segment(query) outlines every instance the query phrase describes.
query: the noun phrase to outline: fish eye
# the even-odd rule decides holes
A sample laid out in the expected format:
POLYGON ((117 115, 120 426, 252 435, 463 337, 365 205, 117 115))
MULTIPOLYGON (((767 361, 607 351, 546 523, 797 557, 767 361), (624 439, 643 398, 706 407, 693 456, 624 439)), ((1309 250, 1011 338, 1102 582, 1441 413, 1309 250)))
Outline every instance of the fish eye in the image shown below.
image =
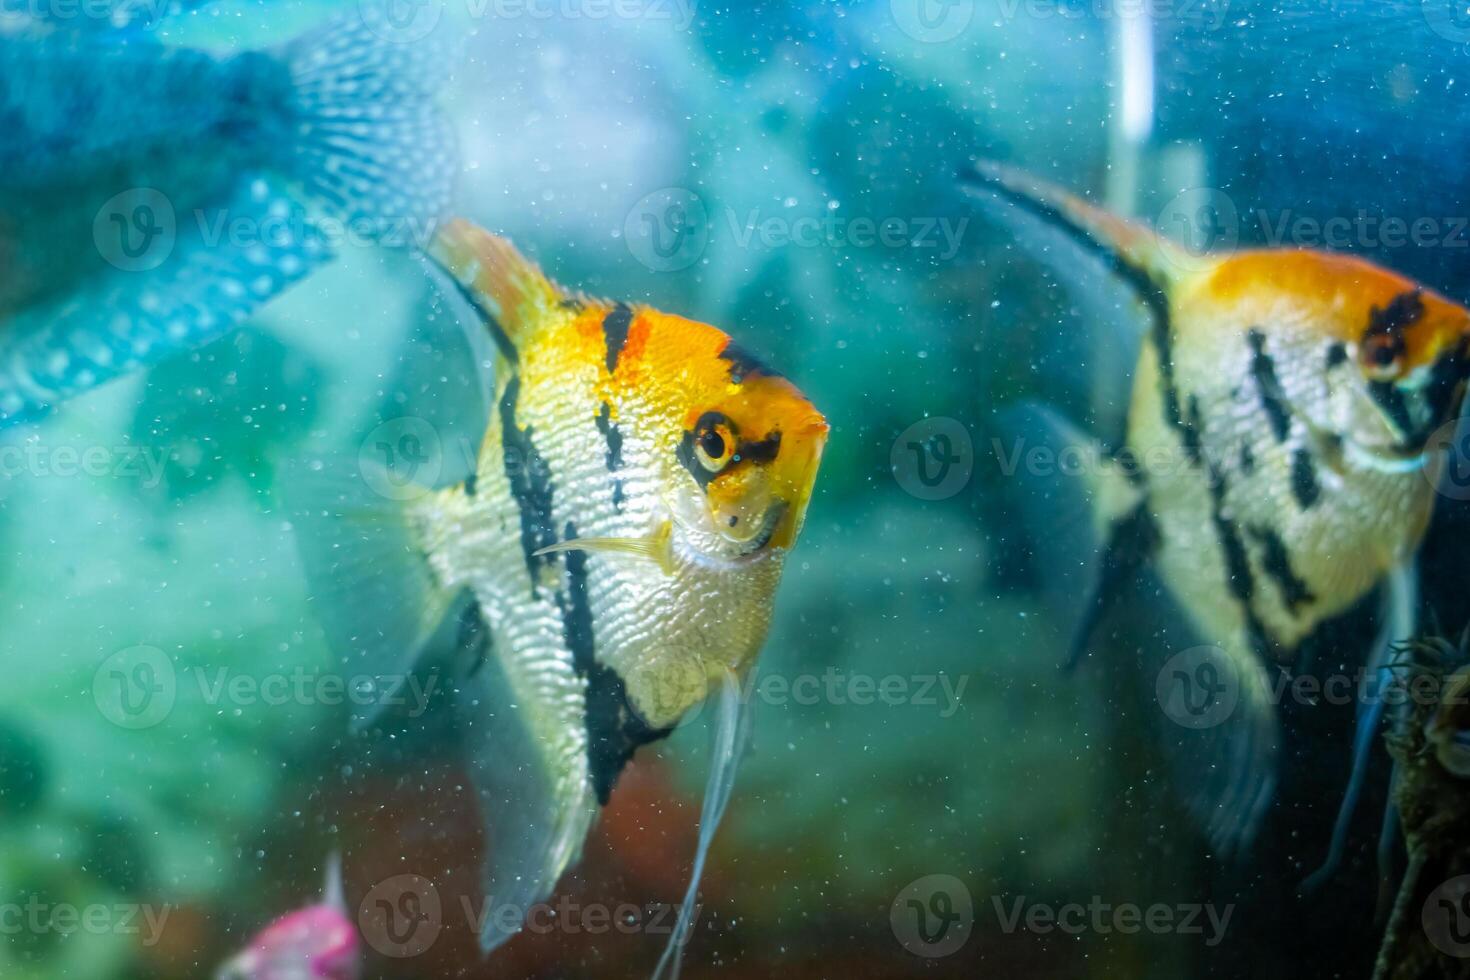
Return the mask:
POLYGON ((1364 339, 1361 353, 1361 361, 1364 372, 1370 379, 1379 381, 1392 379, 1401 373, 1404 355, 1404 346, 1401 338, 1388 334, 1377 334, 1364 339))
POLYGON ((711 415, 702 419, 696 431, 694 443, 695 455, 702 467, 711 474, 719 473, 729 464, 734 454, 736 440, 727 421, 723 416, 711 415))
POLYGON ((725 440, 719 431, 711 429, 701 437, 700 448, 707 459, 719 460, 725 455, 725 440))

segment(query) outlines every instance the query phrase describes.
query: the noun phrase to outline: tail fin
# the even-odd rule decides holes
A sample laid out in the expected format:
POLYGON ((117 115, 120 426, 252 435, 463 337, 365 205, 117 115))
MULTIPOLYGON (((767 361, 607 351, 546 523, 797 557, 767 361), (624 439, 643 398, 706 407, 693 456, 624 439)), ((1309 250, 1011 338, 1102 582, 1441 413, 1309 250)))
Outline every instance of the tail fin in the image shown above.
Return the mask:
POLYGON ((116 267, 67 297, 24 309, 7 321, 0 345, 0 427, 42 416, 62 401, 154 363, 178 351, 204 345, 242 324, 266 303, 334 258, 325 236, 308 221, 305 209, 272 179, 245 176, 227 202, 222 214, 279 218, 282 234, 265 243, 215 242, 198 222, 174 222, 171 208, 158 218, 156 209, 167 208, 158 192, 144 189, 113 217, 148 215, 143 253, 131 257, 123 252, 107 254, 116 267))
POLYGON ((451 128, 432 100, 454 62, 445 44, 426 39, 413 43, 396 43, 368 4, 363 6, 361 16, 337 20, 286 45, 276 53, 290 70, 288 172, 303 182, 308 192, 346 223, 366 223, 376 238, 386 244, 423 247, 448 204, 456 166, 451 128))
POLYGON ((454 219, 438 231, 427 256, 451 278, 465 300, 473 306, 485 323, 503 356, 513 363, 527 335, 557 316, 563 302, 578 299, 563 291, 546 277, 536 265, 521 255, 508 240, 497 236, 463 219, 454 219))
POLYGON ((356 730, 371 724, 406 681, 410 670, 446 615, 454 597, 436 579, 428 563, 422 514, 443 499, 367 459, 327 458, 298 467, 282 481, 285 507, 294 527, 299 556, 305 568, 315 613, 353 688, 353 725, 356 730))
MULTIPOLYGON (((93 230, 106 258, 115 268, 65 299, 23 310, 7 322, 0 358, 0 426, 40 416, 68 398, 155 362, 171 353, 207 343, 241 323, 278 294, 334 257, 329 239, 282 176, 247 172, 240 176, 218 214, 252 218, 280 233, 249 244, 214 239, 201 222, 185 222, 157 190, 136 189, 138 199, 98 217, 115 221, 93 230), (124 235, 115 251, 108 235, 124 235)), ((393 44, 377 33, 366 12, 362 18, 340 21, 298 39, 276 52, 292 76, 283 139, 288 156, 281 169, 338 219, 364 229, 386 245, 426 243, 448 203, 454 168, 453 140, 447 122, 430 101, 451 63, 441 44, 393 44)))

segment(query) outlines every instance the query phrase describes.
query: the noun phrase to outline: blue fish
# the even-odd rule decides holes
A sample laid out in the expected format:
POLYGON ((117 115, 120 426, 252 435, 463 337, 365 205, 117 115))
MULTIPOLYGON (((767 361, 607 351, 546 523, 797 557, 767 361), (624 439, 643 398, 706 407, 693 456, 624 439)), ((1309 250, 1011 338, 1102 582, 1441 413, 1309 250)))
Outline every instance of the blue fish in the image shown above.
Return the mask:
POLYGON ((0 426, 42 415, 69 397, 220 336, 336 255, 345 240, 404 246, 426 241, 448 203, 455 166, 451 132, 432 99, 452 64, 443 45, 395 43, 391 25, 363 15, 330 23, 280 47, 229 55, 169 46, 137 30, 57 30, 0 41, 0 268, 0 426))

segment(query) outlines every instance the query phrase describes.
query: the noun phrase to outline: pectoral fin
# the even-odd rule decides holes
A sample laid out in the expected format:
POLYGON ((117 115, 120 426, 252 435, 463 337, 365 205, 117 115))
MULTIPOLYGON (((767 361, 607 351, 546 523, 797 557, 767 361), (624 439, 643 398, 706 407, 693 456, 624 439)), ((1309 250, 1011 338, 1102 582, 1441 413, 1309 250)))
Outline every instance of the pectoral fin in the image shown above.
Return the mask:
POLYGON ((667 573, 672 573, 672 524, 666 521, 654 535, 642 538, 581 537, 547 546, 535 552, 537 556, 559 552, 582 551, 609 554, 624 554, 644 558, 655 562, 667 573))

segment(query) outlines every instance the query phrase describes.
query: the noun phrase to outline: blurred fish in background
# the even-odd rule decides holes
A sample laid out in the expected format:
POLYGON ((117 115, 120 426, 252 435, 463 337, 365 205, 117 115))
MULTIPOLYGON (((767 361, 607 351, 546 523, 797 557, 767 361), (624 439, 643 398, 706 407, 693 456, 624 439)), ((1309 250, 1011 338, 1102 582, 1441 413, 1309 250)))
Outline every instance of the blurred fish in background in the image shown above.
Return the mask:
POLYGON ((371 4, 279 46, 228 54, 167 43, 159 28, 202 5, 129 2, 91 6, 27 5, 30 17, 0 43, 0 239, 7 272, 0 284, 0 424, 38 416, 74 394, 209 341, 234 328, 292 284, 333 258, 345 243, 423 244, 446 205, 455 168, 452 135, 433 99, 453 64, 444 44, 400 42, 371 4))
MULTIPOLYGON (((1098 3, 760 2, 722 6, 659 1, 564 17, 565 6, 446 4, 416 5, 430 46, 462 37, 468 62, 443 95, 466 161, 454 208, 524 244, 558 280, 725 325, 792 373, 833 422, 832 449, 755 678, 756 737, 705 872, 692 973, 726 978, 967 975, 1125 977, 1357 975, 1374 943, 1371 805, 1332 886, 1303 903, 1294 891, 1321 859, 1346 775, 1352 717, 1314 728, 1324 709, 1284 711, 1313 737, 1283 751, 1282 799, 1250 852, 1223 874, 1210 864, 1124 703, 1134 686, 1057 676, 1058 645, 990 475, 980 466, 992 404, 1037 393, 1034 369, 1070 377, 1058 398, 1082 417, 1122 349, 1087 364, 1076 358, 1081 301, 980 219, 953 180, 956 164, 975 155, 1010 160, 1149 222, 1184 187, 1215 186, 1238 203, 1352 214, 1358 207, 1462 211, 1465 116, 1454 69, 1466 51, 1418 16, 1395 30, 1367 4, 1184 3, 1154 19, 1155 113, 1132 138, 1131 178, 1118 178, 1121 25, 1098 3), (992 910, 1025 895, 1031 901, 1234 902, 1237 911, 1220 947, 1186 935, 1004 931, 992 910), (940 958, 904 925, 904 890, 941 871, 970 889, 973 938, 940 958), (899 466, 913 425, 952 425, 974 441, 949 495, 937 500, 899 466), (855 682, 899 684, 902 703, 853 699, 855 682)), ((42 476, 5 482, 0 658, 20 664, 0 706, 0 890, 80 905, 129 901, 168 915, 159 935, 11 936, 0 942, 0 974, 32 980, 71 976, 196 980, 230 958, 253 930, 316 889, 318 856, 342 839, 356 881, 431 876, 445 910, 442 933, 417 956, 364 948, 365 976, 646 977, 662 945, 640 935, 524 931, 486 963, 459 900, 474 898, 487 830, 472 819, 474 770, 444 704, 348 739, 340 703, 268 705, 216 693, 215 680, 251 681, 338 669, 313 615, 285 516, 265 506, 277 466, 295 455, 360 447, 364 420, 454 373, 403 333, 447 313, 399 250, 346 249, 235 332, 77 402, 34 426, 41 447, 135 448, 163 480, 42 476), (119 652, 178 680, 170 711, 147 729, 111 709, 119 652)), ((700 732, 683 729, 638 753, 553 902, 677 902, 688 881, 706 765, 700 732)), ((101 174, 74 202, 20 228, 27 195, 4 218, 7 310, 56 309, 88 283, 128 284, 96 249, 93 222, 113 194, 172 182, 101 174)), ((24 37, 77 35, 165 46, 259 52, 311 25, 298 5, 167 4, 105 24, 30 23, 24 37)), ((1392 248, 1372 258, 1455 299, 1468 295, 1460 252, 1392 248)), ((1425 600, 1454 610, 1453 519, 1464 507, 1441 506, 1426 540, 1425 600)), ((151 225, 124 205, 119 215, 136 248, 151 225)), ((207 181, 201 199, 233 200, 227 172, 207 181)), ((313 4, 310 18, 358 11, 347 1, 313 4)), ((1264 243, 1265 230, 1247 220, 1240 238, 1264 243)))
POLYGON ((356 980, 361 974, 360 939, 356 924, 349 915, 344 898, 340 857, 334 854, 328 865, 325 890, 320 902, 286 914, 263 929, 246 948, 217 971, 215 980, 356 980))

